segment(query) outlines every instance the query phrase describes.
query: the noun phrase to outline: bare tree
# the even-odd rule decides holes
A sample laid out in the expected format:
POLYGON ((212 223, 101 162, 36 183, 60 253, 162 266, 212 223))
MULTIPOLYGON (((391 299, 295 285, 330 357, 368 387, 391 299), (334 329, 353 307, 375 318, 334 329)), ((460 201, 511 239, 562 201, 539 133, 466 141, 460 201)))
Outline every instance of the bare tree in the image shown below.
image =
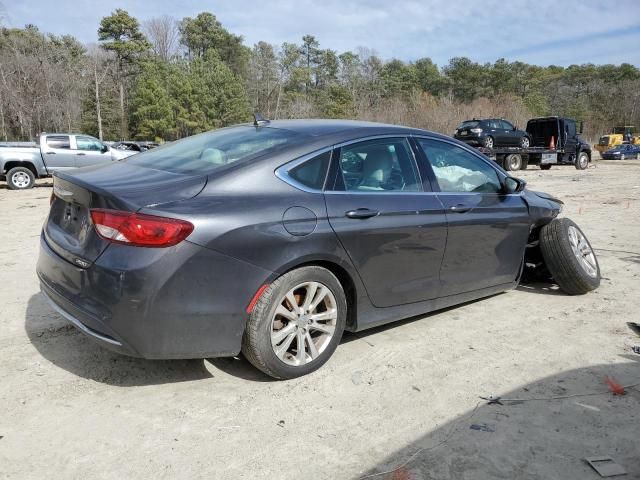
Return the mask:
POLYGON ((154 53, 163 60, 168 61, 176 54, 178 45, 179 36, 178 21, 174 18, 164 14, 163 16, 151 18, 143 23, 143 30, 151 43, 154 53))
POLYGON ((103 49, 94 44, 89 47, 89 51, 88 53, 90 68, 93 78, 95 102, 97 127, 99 139, 103 141, 103 131, 101 105, 100 94, 101 96, 101 86, 110 70, 113 64, 113 60, 109 58, 111 55, 103 49))

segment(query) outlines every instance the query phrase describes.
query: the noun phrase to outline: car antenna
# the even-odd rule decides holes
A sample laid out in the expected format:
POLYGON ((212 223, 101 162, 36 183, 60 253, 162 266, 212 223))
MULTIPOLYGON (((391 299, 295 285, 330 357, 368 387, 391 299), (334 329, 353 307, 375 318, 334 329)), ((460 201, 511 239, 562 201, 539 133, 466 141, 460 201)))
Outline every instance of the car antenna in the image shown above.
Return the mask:
POLYGON ((264 125, 268 125, 270 122, 270 120, 264 118, 261 114, 257 112, 253 114, 254 118, 254 126, 258 127, 259 126, 264 125))

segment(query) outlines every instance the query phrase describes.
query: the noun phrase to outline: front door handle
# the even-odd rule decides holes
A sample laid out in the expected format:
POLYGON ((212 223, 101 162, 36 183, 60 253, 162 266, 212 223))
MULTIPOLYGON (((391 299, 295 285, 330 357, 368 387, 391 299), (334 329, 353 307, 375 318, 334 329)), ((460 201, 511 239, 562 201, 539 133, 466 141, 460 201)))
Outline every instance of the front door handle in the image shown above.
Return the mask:
POLYGON ((87 155, 85 153, 79 152, 81 153, 77 153, 76 155, 81 156, 87 155))
POLYGON ((57 153, 52 151, 48 151, 44 153, 48 155, 53 155, 57 153))
POLYGON ((364 219, 373 217, 379 215, 380 211, 373 210, 366 208, 357 208, 359 209, 347 211, 345 214, 346 217, 354 219, 364 219))
POLYGON ((457 213, 463 213, 467 212, 471 210, 471 207, 467 206, 463 204, 457 204, 459 205, 452 206, 448 209, 451 211, 457 213))

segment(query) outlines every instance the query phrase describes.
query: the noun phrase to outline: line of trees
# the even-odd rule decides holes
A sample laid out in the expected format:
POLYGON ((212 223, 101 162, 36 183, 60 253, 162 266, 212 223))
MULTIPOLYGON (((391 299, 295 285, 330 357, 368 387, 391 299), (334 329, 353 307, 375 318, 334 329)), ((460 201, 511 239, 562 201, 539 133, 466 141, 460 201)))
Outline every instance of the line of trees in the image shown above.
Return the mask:
POLYGON ((480 64, 464 57, 456 57, 440 68, 427 57, 409 63, 395 59, 385 61, 367 47, 341 53, 321 47, 315 36, 305 34, 300 43, 285 43, 279 46, 260 41, 251 48, 244 45, 242 37, 230 32, 209 12, 178 20, 168 16, 152 18, 142 23, 119 8, 101 21, 97 29, 98 44, 84 45, 70 35, 46 35, 33 26, 0 29, 0 140, 33 139, 40 131, 80 131, 110 140, 132 138, 156 140, 172 140, 210 129, 249 120, 254 110, 270 118, 355 118, 404 124, 449 133, 465 118, 502 116, 523 127, 528 117, 544 115, 566 115, 585 121, 586 133, 592 138, 620 123, 640 125, 640 70, 632 65, 580 65, 543 67, 500 59, 493 63, 480 64))

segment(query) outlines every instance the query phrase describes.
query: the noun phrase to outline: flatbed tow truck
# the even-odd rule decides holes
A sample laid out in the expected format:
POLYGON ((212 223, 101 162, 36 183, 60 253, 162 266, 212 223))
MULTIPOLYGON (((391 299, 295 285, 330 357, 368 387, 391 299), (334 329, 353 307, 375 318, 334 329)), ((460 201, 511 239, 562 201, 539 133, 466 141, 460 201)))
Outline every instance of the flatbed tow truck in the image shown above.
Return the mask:
POLYGON ((530 147, 525 148, 517 147, 509 147, 488 149, 484 147, 477 147, 481 152, 499 164, 507 171, 525 170, 529 165, 539 165, 540 169, 547 170, 554 165, 574 165, 576 169, 582 170, 587 169, 591 160, 591 146, 579 136, 583 129, 581 124, 578 133, 575 120, 561 117, 544 117, 542 118, 535 118, 528 121, 526 130, 530 138, 530 147))

